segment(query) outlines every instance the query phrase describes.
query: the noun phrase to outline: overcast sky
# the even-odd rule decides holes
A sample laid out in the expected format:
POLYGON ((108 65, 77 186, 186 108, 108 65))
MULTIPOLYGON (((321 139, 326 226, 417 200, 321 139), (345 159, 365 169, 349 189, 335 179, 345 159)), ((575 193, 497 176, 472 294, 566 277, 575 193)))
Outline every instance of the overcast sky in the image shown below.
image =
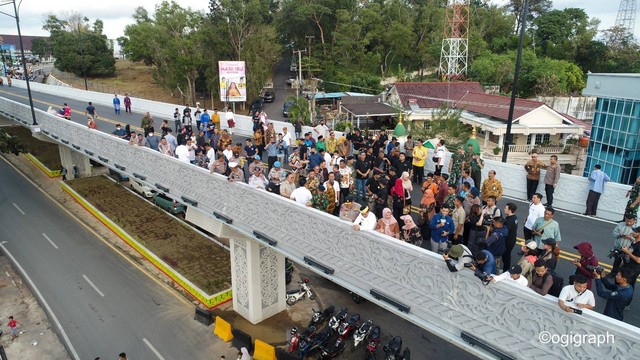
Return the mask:
MULTIPOLYGON (((104 31, 111 40, 123 35, 125 25, 133 22, 131 17, 136 6, 143 6, 152 13, 155 6, 161 0, 113 0, 96 2, 84 0, 66 0, 62 1, 42 0, 22 0, 20 11, 21 32, 25 35, 39 35, 48 36, 48 33, 42 30, 43 20, 48 13, 61 14, 62 9, 73 9, 87 16, 91 22, 97 18, 104 20, 104 31), (60 6, 63 2, 65 6, 60 6)), ((621 0, 553 0, 554 7, 560 9, 571 7, 583 7, 589 16, 598 18, 602 21, 599 30, 606 29, 614 25, 617 11, 621 0)), ((14 20, 0 13, 0 34, 17 34, 14 20)), ((175 0, 182 6, 206 12, 208 9, 209 0, 175 0)), ((13 9, 11 5, 0 6, 0 11, 7 12, 13 14, 13 9)), ((491 0, 497 4, 506 4, 509 0, 491 0)), ((640 26, 636 26, 635 36, 640 38, 640 26)), ((0 0, 1 4, 7 0, 0 0)))

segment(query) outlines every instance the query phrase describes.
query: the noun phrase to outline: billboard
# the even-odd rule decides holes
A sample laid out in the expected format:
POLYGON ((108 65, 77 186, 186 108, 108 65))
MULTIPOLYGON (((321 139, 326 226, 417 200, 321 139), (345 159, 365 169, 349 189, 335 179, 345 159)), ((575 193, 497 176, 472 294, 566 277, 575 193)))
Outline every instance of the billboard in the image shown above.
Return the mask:
POLYGON ((242 102, 246 101, 246 88, 245 65, 245 61, 219 61, 219 78, 220 82, 219 86, 220 100, 224 102, 242 102))

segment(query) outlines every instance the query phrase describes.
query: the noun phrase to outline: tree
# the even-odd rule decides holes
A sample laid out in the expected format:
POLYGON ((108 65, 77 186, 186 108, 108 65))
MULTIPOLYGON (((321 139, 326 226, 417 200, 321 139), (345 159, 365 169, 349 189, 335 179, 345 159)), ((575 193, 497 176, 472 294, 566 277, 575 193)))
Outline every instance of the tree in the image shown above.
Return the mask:
POLYGON ((154 77, 158 83, 168 89, 180 91, 186 98, 188 103, 195 103, 195 93, 196 81, 211 63, 206 58, 206 43, 204 13, 183 8, 173 1, 164 1, 156 6, 154 14, 151 18, 144 8, 136 8, 134 15, 135 23, 125 28, 125 36, 119 40, 122 44, 124 53, 133 61, 143 61, 148 65, 155 65, 154 77))
POLYGON ((50 32, 49 42, 51 47, 51 51, 56 60, 54 65, 58 70, 71 72, 79 76, 101 76, 112 75, 115 71, 115 60, 113 56, 113 52, 109 49, 106 36, 102 34, 102 21, 97 19, 92 30, 88 25, 89 19, 78 13, 65 14, 65 18, 61 19, 51 13, 45 20, 43 29, 50 32))
POLYGON ((0 153, 6 154, 7 153, 11 153, 17 156, 21 153, 28 153, 28 149, 25 144, 20 141, 20 138, 13 136, 9 135, 4 129, 0 129, 0 153))
POLYGON ((286 101, 292 103, 288 110, 289 116, 291 123, 295 123, 296 119, 302 119, 304 124, 308 124, 310 121, 309 101, 306 98, 302 97, 297 98, 291 95, 286 101))
POLYGON ((550 57, 556 59, 563 59, 572 61, 576 59, 579 49, 589 44, 593 40, 597 33, 597 28, 599 24, 599 20, 595 19, 590 19, 583 9, 573 8, 568 8, 561 10, 552 10, 541 15, 534 20, 535 30, 535 39, 540 45, 540 55, 550 57))
POLYGON ((36 38, 32 40, 32 45, 31 50, 33 54, 37 55, 41 58, 48 58, 52 56, 52 47, 50 42, 48 38, 36 38))
MULTIPOLYGON (((552 8, 553 4, 551 0, 528 0, 528 12, 527 21, 530 21, 543 14, 550 10, 552 8)), ((511 10, 516 20, 514 29, 514 33, 517 33, 520 28, 522 24, 522 20, 523 0, 510 0, 506 7, 511 10)))

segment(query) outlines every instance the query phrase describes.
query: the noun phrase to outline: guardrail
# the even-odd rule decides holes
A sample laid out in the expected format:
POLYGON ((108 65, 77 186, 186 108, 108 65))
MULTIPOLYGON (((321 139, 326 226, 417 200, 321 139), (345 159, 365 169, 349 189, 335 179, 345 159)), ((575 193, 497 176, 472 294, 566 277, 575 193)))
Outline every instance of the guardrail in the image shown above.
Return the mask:
MULTIPOLYGON (((439 255, 373 232, 353 230, 350 224, 334 217, 242 183, 229 183, 226 178, 166 156, 147 148, 128 145, 126 141, 37 110, 38 130, 63 146, 59 134, 72 141, 86 154, 93 153, 91 158, 106 165, 118 162, 131 177, 135 173, 146 176, 146 183, 160 189, 178 201, 185 196, 198 202, 197 210, 209 215, 222 215, 231 222, 229 226, 306 266, 337 284, 357 293, 394 313, 459 345, 466 344, 462 339, 463 333, 481 335, 487 344, 503 353, 516 358, 593 358, 595 354, 606 354, 606 358, 627 358, 640 349, 640 329, 590 311, 584 311, 583 315, 567 314, 558 307, 554 297, 544 297, 503 282, 485 287, 468 271, 450 273, 439 255), (616 341, 595 345, 584 340, 579 344, 574 340, 568 345, 560 340, 572 336, 596 336, 610 333, 616 341), (315 266, 304 262, 305 257, 312 258, 315 266)), ((29 107, 0 97, 0 109, 13 115, 16 120, 31 118, 29 107)), ((508 175, 509 164, 499 163, 498 174, 508 175)), ((486 358, 487 353, 479 352, 476 347, 467 349, 486 358)), ((524 176, 518 175, 521 180, 524 186, 524 176)))

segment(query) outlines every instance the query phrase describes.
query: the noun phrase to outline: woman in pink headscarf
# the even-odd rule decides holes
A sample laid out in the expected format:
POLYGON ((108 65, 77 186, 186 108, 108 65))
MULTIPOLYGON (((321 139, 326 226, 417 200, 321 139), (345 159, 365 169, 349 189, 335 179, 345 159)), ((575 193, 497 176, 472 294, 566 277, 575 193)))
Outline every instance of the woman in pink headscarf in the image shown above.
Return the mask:
POLYGON ((416 246, 421 246, 423 239, 420 230, 413 220, 412 215, 403 215, 400 219, 404 221, 404 225, 402 228, 401 239, 416 246))
POLYGON ((376 231, 398 239, 399 239, 400 233, 399 225, 397 221, 393 216, 392 211, 388 208, 384 208, 382 212, 382 218, 379 219, 376 225, 376 231))
POLYGON ((403 211, 405 207, 411 205, 410 194, 403 184, 404 182, 402 178, 398 178, 394 185, 391 189, 391 193, 393 205, 393 214, 394 218, 398 219, 403 215, 403 211))

